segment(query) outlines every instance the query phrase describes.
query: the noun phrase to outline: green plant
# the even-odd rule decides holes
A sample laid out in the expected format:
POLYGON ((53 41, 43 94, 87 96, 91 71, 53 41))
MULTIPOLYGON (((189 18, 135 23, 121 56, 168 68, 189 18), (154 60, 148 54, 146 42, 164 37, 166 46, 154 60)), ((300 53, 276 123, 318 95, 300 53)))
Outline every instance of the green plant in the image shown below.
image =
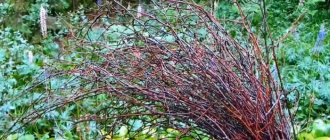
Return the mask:
POLYGON ((2 25, 4 21, 5 18, 8 18, 8 14, 9 16, 10 14, 11 13, 13 9, 13 5, 8 3, 0 3, 0 25, 2 25))
MULTIPOLYGON (((190 35, 194 32, 201 44, 205 45, 211 40, 206 28, 190 29, 177 27, 182 23, 186 23, 190 26, 194 26, 200 17, 196 16, 185 17, 191 13, 178 12, 174 9, 156 11, 154 16, 158 16, 161 21, 172 25, 178 36, 166 35, 171 29, 152 20, 142 24, 123 16, 119 18, 105 18, 101 16, 95 23, 96 28, 90 26, 90 20, 96 18, 99 13, 89 9, 97 6, 89 4, 93 1, 81 1, 77 3, 66 0, 28 0, 15 3, 11 0, 0 2, 0 136, 10 134, 7 139, 69 139, 86 139, 101 138, 103 134, 107 139, 152 139, 173 137, 174 139, 185 132, 171 128, 150 126, 147 122, 156 118, 150 117, 137 117, 123 121, 114 129, 107 129, 106 125, 114 123, 112 119, 104 121, 97 121, 92 119, 97 115, 114 113, 119 115, 123 109, 119 107, 127 102, 119 102, 120 98, 111 97, 104 93, 72 102, 60 107, 48 109, 47 106, 58 106, 64 99, 83 98, 79 96, 71 96, 81 85, 90 79, 76 79, 84 73, 99 75, 85 70, 90 62, 99 63, 105 65, 108 60, 96 55, 95 51, 105 56, 109 50, 116 49, 129 45, 142 47, 148 45, 148 42, 141 41, 118 43, 123 37, 130 38, 137 32, 144 38, 151 37, 173 44, 177 42, 177 38, 190 42, 195 39, 190 35), (49 34, 48 38, 42 38, 39 25, 39 15, 40 5, 45 5, 48 11, 48 20, 49 34), (34 111, 44 111, 48 112, 35 120, 34 124, 25 124, 26 121, 20 119, 25 114, 30 114, 34 111), (121 21, 127 20, 135 24, 134 26, 122 25, 112 25, 116 20, 121 21), (91 43, 81 48, 82 42, 77 41, 77 38, 91 43), (67 75, 59 72, 73 70, 73 75, 67 75), (103 24, 111 28, 106 29, 96 26, 103 24), (86 67, 77 68, 82 62, 86 62, 86 67), (53 72, 60 75, 48 78, 53 72), (10 128, 21 131, 6 132, 10 128), (108 48, 99 49, 104 43, 108 48), (159 29, 163 31, 163 35, 158 33, 159 29), (76 120, 83 122, 75 125, 76 120), (147 30, 142 27, 150 26, 147 30), (185 18, 176 18, 180 16, 185 18)), ((265 0, 268 26, 267 34, 270 38, 266 40, 259 40, 261 45, 275 46, 276 53, 285 91, 289 93, 287 97, 290 109, 296 116, 295 121, 296 127, 301 132, 297 139, 319 139, 329 136, 328 132, 330 113, 330 72, 328 68, 330 64, 329 50, 330 38, 327 34, 329 27, 329 11, 324 8, 325 0, 308 0, 302 5, 298 5, 299 0, 281 0, 275 1, 265 0)), ((236 6, 229 0, 220 0, 216 15, 230 35, 246 48, 250 47, 247 37, 249 33, 242 28, 242 19, 236 6)), ((263 14, 258 0, 251 1, 239 0, 243 10, 247 14, 246 18, 252 25, 251 31, 259 37, 263 37, 263 14)), ((204 139, 209 139, 207 135, 197 130, 182 139, 193 139, 202 135, 204 139)), ((212 1, 197 0, 195 1, 208 7, 216 7, 212 1)), ((93 85, 87 85, 85 89, 92 89, 104 83, 93 85)), ((271 68, 273 76, 278 77, 274 64, 271 68)), ((130 111, 146 111, 142 108, 132 107, 130 111)), ((140 52, 133 52, 134 56, 145 58, 140 52)), ((142 85, 144 81, 134 80, 133 84, 142 85)), ((107 82, 114 84, 117 80, 109 78, 107 82)), ((184 66, 177 66, 176 69, 184 70, 184 66)), ((124 69, 120 69, 119 72, 129 72, 124 69)), ((145 99, 142 97, 135 97, 139 99, 145 99)), ((192 79, 197 77, 193 74, 192 79)), ((171 81, 166 84, 171 85, 171 81)))

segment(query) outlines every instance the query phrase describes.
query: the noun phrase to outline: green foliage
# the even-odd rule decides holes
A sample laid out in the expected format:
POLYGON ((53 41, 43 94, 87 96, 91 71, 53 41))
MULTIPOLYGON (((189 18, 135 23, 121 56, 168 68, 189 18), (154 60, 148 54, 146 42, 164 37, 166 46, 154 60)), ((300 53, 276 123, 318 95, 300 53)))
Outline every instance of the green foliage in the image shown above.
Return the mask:
POLYGON ((8 3, 0 3, 0 23, 1 25, 3 21, 4 23, 5 18, 8 18, 8 16, 12 11, 13 5, 8 3))
MULTIPOLYGON (((303 6, 298 6, 299 0, 289 1, 286 0, 272 1, 266 1, 267 15, 267 23, 269 27, 268 34, 272 36, 274 42, 288 32, 290 28, 297 26, 285 41, 279 45, 276 54, 279 59, 278 61, 281 74, 285 88, 289 92, 288 99, 290 102, 291 111, 296 111, 296 124, 301 132, 300 137, 311 138, 315 138, 311 134, 312 120, 319 118, 323 120, 329 120, 330 108, 330 77, 329 64, 330 38, 327 34, 329 27, 329 11, 320 7, 325 4, 325 0, 306 0, 303 6), (292 26, 296 19, 303 14, 304 19, 299 21, 296 25, 292 26), (324 24, 324 30, 319 29, 324 24)), ((242 36, 246 35, 233 21, 239 21, 240 19, 237 9, 230 1, 221 1, 217 14, 218 18, 225 23, 225 27, 228 29, 230 34, 243 43, 247 41, 241 40, 242 36)), ((252 26, 252 31, 262 37, 262 16, 258 0, 254 2, 241 2, 242 8, 246 14, 248 20, 252 26)), ((273 71, 275 78, 277 77, 276 71, 273 67, 273 71)), ((268 41, 268 45, 272 45, 272 41, 268 41)), ((259 44, 264 44, 262 38, 259 44)), ((317 130, 314 127, 313 131, 317 130)))
POLYGON ((312 25, 311 24, 312 28, 304 26, 300 26, 297 31, 299 34, 299 38, 293 36, 288 39, 283 45, 278 53, 281 59, 281 74, 282 72, 286 90, 287 89, 293 91, 289 94, 288 98, 292 103, 297 102, 298 98, 300 100, 298 105, 296 118, 297 122, 304 123, 308 124, 301 127, 307 127, 311 125, 309 122, 314 119, 319 118, 326 120, 330 117, 329 115, 330 111, 330 94, 329 89, 330 77, 330 72, 328 68, 330 63, 328 54, 330 50, 329 39, 329 35, 323 41, 321 46, 317 46, 318 36, 318 25, 312 25), (298 93, 292 90, 300 91, 298 93))
MULTIPOLYGON (((46 71, 45 67, 47 67, 53 63, 59 52, 59 48, 58 44, 54 43, 54 37, 50 36, 46 39, 42 39, 39 30, 39 10, 41 3, 47 7, 47 1, 37 1, 34 3, 1 3, 1 19, 6 18, 6 20, 0 23, 4 25, 6 28, 0 28, 0 91, 1 95, 0 108, 0 137, 10 129, 17 130, 24 126, 21 121, 17 123, 17 118, 31 109, 31 103, 38 101, 40 98, 44 98, 46 94, 43 94, 47 87, 39 86, 32 91, 26 90, 31 87, 33 83, 44 80, 47 75, 45 75, 46 71), (27 14, 22 16, 22 18, 17 18, 15 17, 20 14, 27 14), (27 6, 21 6, 19 5, 28 5, 26 9, 22 8, 27 6), (16 24, 23 21, 23 24, 16 24), (9 28, 7 25, 11 25, 9 28)), ((15 139, 26 140, 33 139, 36 135, 38 139, 49 139, 48 132, 54 132, 49 130, 55 126, 53 122, 48 122, 49 118, 54 118, 55 116, 62 117, 62 119, 67 119, 68 115, 71 113, 70 110, 66 110, 60 113, 54 111, 49 113, 44 117, 40 118, 35 126, 25 126, 22 132, 8 136, 8 139, 15 139), (35 135, 29 135, 24 133, 27 132, 35 135)), ((56 79, 50 83, 53 87, 59 87, 59 82, 55 81, 64 79, 56 79)), ((34 109, 38 109, 37 105, 34 109)), ((67 123, 65 120, 63 123, 67 123)), ((62 126, 68 126, 67 124, 62 126)), ((68 129, 67 132, 71 132, 68 129)))
POLYGON ((328 121, 326 122, 322 120, 318 119, 316 119, 313 123, 313 125, 308 129, 311 129, 311 132, 304 132, 299 134, 298 139, 299 140, 312 140, 316 139, 320 140, 325 139, 325 140, 329 138, 330 136, 330 123, 328 121))
MULTIPOLYGON (((304 20, 300 21, 296 28, 285 42, 281 44, 277 54, 280 59, 279 60, 282 76, 285 87, 291 94, 288 95, 288 100, 292 103, 293 111, 297 111, 296 113, 297 125, 302 124, 306 124, 299 127, 304 128, 300 131, 310 132, 311 120, 319 118, 325 120, 329 119, 330 109, 330 91, 329 93, 330 72, 328 68, 330 64, 328 54, 330 50, 330 37, 327 35, 329 22, 325 20, 328 16, 327 11, 318 9, 319 5, 321 1, 318 0, 307 1, 303 7, 299 7, 293 3, 289 3, 285 6, 289 7, 283 12, 275 11, 274 13, 270 12, 269 21, 273 31, 278 35, 284 34, 290 26, 291 22, 280 22, 285 20, 293 22, 295 18, 302 14, 304 11, 304 20), (324 25, 325 28, 322 29, 321 25, 324 25)), ((275 2, 276 9, 282 9, 280 4, 275 2)), ((309 133, 301 133, 307 137, 309 137, 309 133)), ((316 130, 314 126, 313 131, 316 130)))
POLYGON ((1 66, 0 75, 0 87, 1 99, 0 116, 1 120, 0 124, 0 132, 2 133, 10 127, 19 127, 21 124, 14 124, 15 120, 11 117, 14 116, 19 115, 21 111, 20 108, 28 106, 30 101, 33 100, 33 95, 36 95, 38 93, 31 94, 31 96, 23 96, 23 98, 14 99, 17 97, 22 95, 21 91, 22 91, 30 84, 29 82, 37 75, 42 71, 39 65, 35 63, 37 60, 28 55, 33 52, 34 46, 30 45, 23 37, 22 34, 9 28, 3 29, 5 30, 0 30, 0 68, 1 66))
MULTIPOLYGON (((9 1, 0 3, 0 116, 0 135, 11 127, 15 130, 23 127, 22 131, 9 135, 7 140, 31 140, 36 138, 44 140, 57 139, 87 139, 100 138, 100 130, 104 135, 110 132, 101 128, 100 122, 90 121, 78 125, 80 131, 73 126, 72 118, 76 118, 101 111, 104 108, 121 104, 103 94, 49 112, 36 121, 34 125, 25 126, 21 123, 14 123, 18 117, 31 109, 41 109, 42 105, 31 107, 30 104, 46 96, 45 92, 49 86, 54 90, 76 85, 66 85, 66 81, 74 81, 76 77, 64 76, 52 79, 47 85, 45 83, 31 91, 25 91, 30 87, 31 83, 45 80, 47 76, 47 68, 58 70, 67 70, 75 67, 74 63, 78 63, 86 60, 98 60, 95 56, 83 55, 88 58, 83 58, 81 54, 92 51, 91 47, 75 49, 69 48, 79 46, 74 41, 65 39, 69 33, 75 33, 80 37, 84 36, 88 22, 87 12, 90 5, 77 6, 77 11, 69 12, 73 6, 70 0, 29 0, 16 3, 9 1), (42 38, 39 29, 39 9, 42 4, 48 9, 48 17, 51 21, 50 26, 51 33, 47 39, 42 38), (64 61, 73 62, 69 65, 61 62, 64 61), (54 40, 60 40, 61 44, 54 40), (65 48, 65 52, 60 51, 65 48)), ((330 56, 330 39, 329 35, 323 39, 320 48, 316 46, 322 23, 328 31, 329 27, 329 10, 320 8, 325 0, 307 0, 303 7, 298 6, 299 1, 278 0, 278 1, 267 0, 268 17, 267 21, 273 38, 278 38, 285 34, 298 16, 305 13, 305 17, 286 41, 281 44, 277 52, 280 69, 286 90, 291 91, 288 96, 293 112, 297 101, 299 99, 296 116, 296 124, 300 125, 302 133, 299 134, 299 139, 320 139, 330 135, 329 119, 330 109, 330 56)), ((143 117, 130 120, 114 131, 115 137, 110 139, 127 139, 132 138, 141 139, 157 139, 167 137, 176 137, 182 133, 177 130, 169 128, 153 127, 143 123, 143 117)), ((217 16, 232 36, 236 38, 240 43, 245 44, 244 36, 248 34, 235 21, 242 20, 237 9, 230 1, 220 1, 217 11, 217 16)), ((129 34, 134 30, 139 30, 138 26, 128 28, 118 25, 108 29, 108 36, 101 36, 105 29, 99 28, 91 30, 85 37, 92 42, 102 41, 106 40, 110 46, 115 47, 116 41, 121 37, 122 33, 129 34)), ((242 7, 247 16, 247 20, 251 22, 253 32, 261 36, 262 30, 262 15, 258 3, 242 1, 242 7)), ((168 23, 175 24, 182 22, 188 22, 192 24, 197 17, 191 17, 191 20, 183 21, 169 17, 185 13, 178 13, 174 10, 169 9, 164 13, 160 13, 168 23)), ((205 30, 201 28, 196 31, 201 40, 208 39, 205 30)), ((163 29, 170 30, 158 25, 143 33, 147 35, 153 34, 153 30, 163 29)), ((197 131, 182 139, 192 139, 203 132, 197 131)), ((164 36, 163 40, 175 42, 174 36, 164 36)), ((62 92, 58 90, 57 94, 65 98, 69 91, 62 92)), ((184 36, 185 29, 177 29, 180 36, 184 36)), ((144 46, 140 41, 133 45, 144 46)), ((102 21, 109 24, 111 21, 102 21)), ((210 5, 205 0, 204 4, 210 5)), ((80 81, 76 80, 78 86, 80 81)), ((81 3, 91 3, 85 1, 81 3)))
MULTIPOLYGON (((62 139, 101 139, 100 129, 102 134, 113 133, 103 129, 106 122, 86 121, 84 123, 74 124, 74 120, 100 112, 105 108, 117 106, 124 104, 123 102, 118 102, 115 98, 111 98, 104 94, 93 97, 62 107, 50 110, 30 124, 26 126, 23 120, 18 120, 25 114, 38 110, 42 110, 59 102, 56 100, 43 100, 50 96, 47 91, 52 90, 55 96, 59 96, 61 99, 69 98, 72 89, 79 85, 80 81, 73 76, 61 76, 47 80, 49 70, 68 70, 74 68, 74 63, 80 63, 86 59, 95 61, 100 59, 87 53, 94 50, 88 46, 84 48, 73 49, 77 45, 75 41, 66 38, 69 33, 76 33, 77 37, 83 37, 92 42, 102 41, 106 40, 115 45, 118 37, 121 37, 122 33, 131 34, 133 29, 139 31, 138 27, 127 28, 119 25, 108 30, 108 36, 99 36, 105 31, 102 28, 94 29, 85 34, 88 21, 86 14, 87 9, 81 6, 73 13, 67 13, 55 19, 56 29, 51 32, 47 38, 42 38, 39 29, 39 9, 41 4, 50 9, 47 14, 51 15, 57 12, 65 11, 68 7, 65 4, 63 9, 55 10, 57 6, 52 5, 50 0, 38 0, 34 2, 25 1, 27 3, 14 4, 4 3, 0 10, 3 18, 18 16, 15 14, 25 14, 20 18, 10 18, 5 23, 5 27, 12 24, 13 25, 6 28, 0 28, 0 99, 0 138, 6 133, 8 140, 22 140, 39 139, 43 140, 62 139), (76 81, 71 85, 65 84, 71 81, 76 81), (23 22, 23 25, 17 25, 17 21, 23 22), (62 62, 69 61, 70 65, 62 62), (16 12, 11 13, 12 9, 16 12)), ((151 140, 168 137, 174 138, 182 133, 177 130, 163 127, 149 126, 150 124, 142 123, 145 119, 150 120, 151 118, 136 118, 128 121, 119 128, 114 130, 115 135, 112 139, 123 139, 134 138, 143 140, 147 138, 151 140)), ((201 135, 207 135, 199 131, 183 139, 192 139, 201 135)), ((179 14, 174 11, 169 10, 169 15, 174 14, 179 14)), ((170 40, 174 40, 172 35, 164 38, 170 40)), ((118 110, 107 110, 112 113, 118 113, 118 110)), ((170 22, 177 22, 173 17, 170 22)), ((142 110, 139 107, 134 110, 142 110)), ((199 33, 203 34, 202 29, 199 33)))

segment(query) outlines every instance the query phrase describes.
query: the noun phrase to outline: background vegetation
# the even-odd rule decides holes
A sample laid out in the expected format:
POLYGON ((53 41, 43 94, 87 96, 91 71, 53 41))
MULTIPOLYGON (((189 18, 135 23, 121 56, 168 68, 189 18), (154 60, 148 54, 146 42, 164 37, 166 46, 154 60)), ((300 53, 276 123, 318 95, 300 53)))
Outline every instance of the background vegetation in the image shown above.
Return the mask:
MULTIPOLYGON (((69 69, 76 66, 74 64, 85 60, 81 57, 83 52, 75 49, 79 44, 69 39, 73 36, 81 34, 85 27, 97 16, 98 8, 97 4, 93 1, 49 0, 3 0, 0 4, 0 115, 0 135, 2 139, 8 139, 31 140, 36 138, 45 140, 52 139, 88 139, 101 138, 97 133, 104 135, 109 131, 99 129, 95 122, 91 121, 80 124, 74 128, 75 124, 70 120, 74 118, 87 118, 97 110, 103 107, 115 104, 116 100, 110 101, 102 94, 77 103, 66 106, 57 110, 51 111, 40 117, 34 125, 20 126, 24 124, 16 124, 17 119, 29 109, 39 107, 30 107, 35 102, 40 102, 40 98, 46 95, 49 90, 62 87, 64 82, 76 80, 64 75, 49 82, 37 82, 46 80, 49 76, 49 71, 57 71, 69 69), (39 21, 39 11, 42 4, 47 10, 48 38, 43 38, 40 32, 39 21), (8 133, 8 129, 15 130, 8 133)), ((263 50, 265 58, 269 60, 274 77, 278 76, 273 62, 268 54, 267 49, 275 48, 281 75, 289 103, 290 110, 294 115, 294 123, 299 139, 312 139, 330 137, 330 38, 327 34, 330 23, 330 5, 328 0, 305 0, 303 4, 298 0, 276 0, 264 0, 265 7, 257 1, 248 1, 240 0, 242 7, 247 16, 247 20, 251 22, 253 32, 261 38, 267 36, 266 40, 261 39, 261 44, 266 44, 263 50), (263 27, 267 22, 267 29, 263 27), (266 12, 262 9, 266 8, 266 12)), ((231 0, 222 0, 213 2, 201 0, 197 2, 213 12, 229 33, 243 44, 247 41, 244 37, 248 34, 242 29, 241 16, 231 0)), ((146 126, 137 120, 128 122, 117 130, 113 130, 116 136, 108 139, 123 139, 134 136, 138 139, 156 139, 155 132, 164 137, 181 135, 182 131, 170 128, 157 128, 153 126, 146 126), (132 134, 136 129, 144 129, 138 134, 132 134)), ((200 131, 196 131, 185 139, 193 139, 202 134, 202 139, 209 139, 207 135, 200 131)), ((90 34, 91 40, 98 38, 101 31, 95 30, 90 34)), ((129 4, 134 8, 138 6, 138 1, 133 1, 129 4)), ((64 92, 58 94, 67 97, 64 92)))

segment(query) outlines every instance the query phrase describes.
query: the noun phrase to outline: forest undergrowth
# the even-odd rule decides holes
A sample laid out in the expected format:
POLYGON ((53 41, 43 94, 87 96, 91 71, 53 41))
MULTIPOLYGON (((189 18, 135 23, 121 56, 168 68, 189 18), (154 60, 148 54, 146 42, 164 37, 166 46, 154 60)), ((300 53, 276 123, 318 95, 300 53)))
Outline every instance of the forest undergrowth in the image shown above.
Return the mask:
POLYGON ((217 1, 179 1, 175 0, 135 2, 104 1, 100 0, 96 3, 88 1, 76 1, 31 0, 15 3, 9 0, 0 3, 0 139, 16 140, 51 139, 135 139, 139 140, 170 139, 309 139, 326 139, 330 137, 329 109, 330 101, 329 36, 327 35, 329 24, 329 2, 320 0, 292 1, 281 0, 277 1, 260 0, 256 1, 233 0, 217 1))

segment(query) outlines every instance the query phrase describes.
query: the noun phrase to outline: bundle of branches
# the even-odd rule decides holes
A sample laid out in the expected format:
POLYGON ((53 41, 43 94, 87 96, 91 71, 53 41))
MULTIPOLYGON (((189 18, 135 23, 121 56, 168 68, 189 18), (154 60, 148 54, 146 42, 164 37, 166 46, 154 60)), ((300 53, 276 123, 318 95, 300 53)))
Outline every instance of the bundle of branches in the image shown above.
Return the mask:
POLYGON ((243 24, 249 34, 248 42, 242 45, 232 38, 215 18, 215 17, 198 5, 184 1, 168 0, 164 2, 152 2, 137 10, 128 8, 118 3, 116 7, 108 3, 101 5, 99 14, 88 27, 82 30, 82 34, 75 36, 79 38, 75 51, 80 52, 79 58, 85 58, 64 74, 63 70, 60 75, 70 75, 76 79, 63 84, 67 87, 55 90, 61 90, 62 97, 50 96, 38 101, 47 101, 52 100, 48 106, 42 107, 26 114, 25 119, 33 120, 33 113, 41 114, 59 107, 96 95, 105 94, 112 103, 96 112, 93 119, 112 119, 111 124, 112 131, 122 125, 125 120, 148 118, 143 120, 143 124, 154 127, 174 128, 180 130, 181 134, 178 138, 192 132, 197 129, 204 132, 214 139, 290 139, 290 127, 287 117, 284 113, 285 106, 280 99, 281 93, 270 73, 267 66, 262 60, 257 38, 250 31, 247 22, 243 24), (116 17, 112 16, 115 11, 116 17))

